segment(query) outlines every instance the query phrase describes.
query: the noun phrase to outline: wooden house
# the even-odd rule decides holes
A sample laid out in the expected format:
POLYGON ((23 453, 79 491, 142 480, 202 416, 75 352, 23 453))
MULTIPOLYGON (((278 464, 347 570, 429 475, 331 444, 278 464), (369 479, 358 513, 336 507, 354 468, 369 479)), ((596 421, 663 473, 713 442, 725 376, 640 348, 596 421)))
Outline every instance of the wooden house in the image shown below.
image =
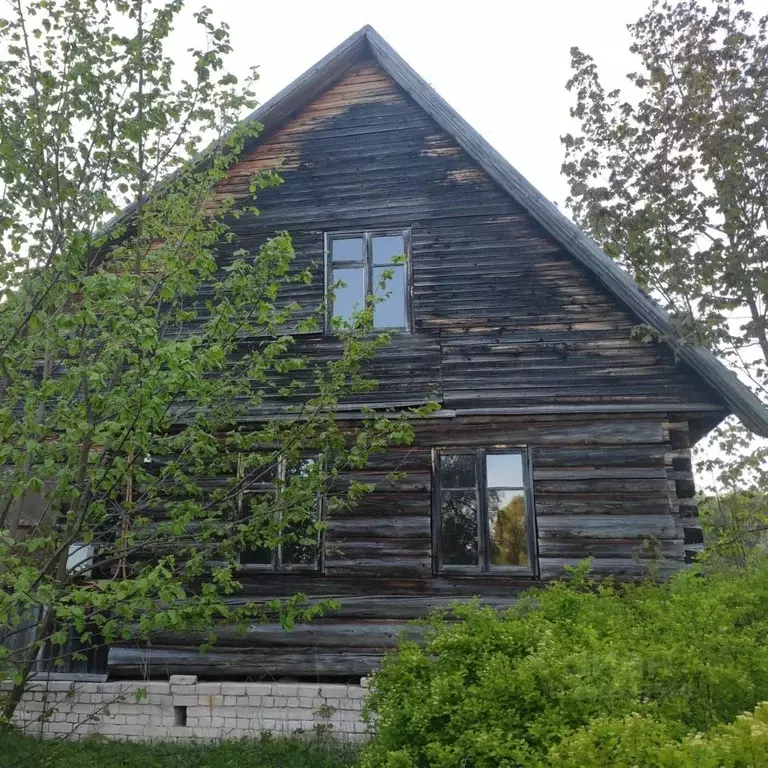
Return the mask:
MULTIPOLYGON (((380 307, 377 322, 401 330, 376 362, 376 405, 403 406, 438 401, 442 410, 416 424, 417 444, 380 457, 360 477, 379 482, 362 507, 329 520, 324 552, 304 569, 282 569, 278 563, 242 578, 248 596, 279 597, 301 592, 312 598, 338 597, 342 608, 289 633, 272 626, 254 626, 245 637, 223 635, 213 651, 198 655, 194 638, 158 638, 150 648, 125 645, 109 649, 109 675, 126 678, 190 672, 210 679, 352 678, 367 674, 412 619, 473 595, 494 606, 509 606, 521 590, 562 574, 564 567, 591 556, 595 573, 631 577, 645 573, 653 561, 663 574, 683 566, 702 548, 690 454, 691 447, 731 413, 757 434, 768 436, 767 408, 709 352, 677 342, 665 313, 606 255, 503 159, 369 26, 358 31, 251 116, 265 129, 232 170, 225 191, 245 197, 252 172, 277 166, 285 183, 259 194, 260 216, 245 216, 234 224, 241 239, 255 241, 283 228, 292 234, 299 265, 325 264, 325 270, 295 298, 308 306, 319 304, 330 281, 346 280, 332 311, 342 315, 371 289, 377 271, 393 253, 406 253, 406 262, 396 269, 391 297, 380 307), (665 343, 638 343, 631 338, 636 325, 645 323, 661 332, 665 343), (383 481, 396 466, 408 472, 402 483, 383 481)), ((331 354, 337 341, 328 329, 298 338, 299 349, 320 355, 331 354)))

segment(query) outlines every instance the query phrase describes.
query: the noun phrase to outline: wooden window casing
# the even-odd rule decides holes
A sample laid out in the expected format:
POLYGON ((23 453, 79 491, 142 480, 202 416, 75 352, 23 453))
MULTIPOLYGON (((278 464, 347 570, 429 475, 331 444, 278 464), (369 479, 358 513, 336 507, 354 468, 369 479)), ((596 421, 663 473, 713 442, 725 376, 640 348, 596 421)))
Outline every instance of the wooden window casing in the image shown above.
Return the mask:
MULTIPOLYGON (((281 541, 275 549, 270 550, 270 562, 258 563, 259 562, 241 563, 238 570, 248 572, 283 572, 287 571, 322 572, 324 565, 323 559, 324 543, 324 536, 318 532, 314 549, 314 556, 312 562, 285 562, 284 557, 286 542, 281 541)), ((249 483, 243 483, 238 493, 237 506, 240 515, 244 515, 249 497, 256 495, 273 494, 279 505, 280 493, 280 486, 286 483, 288 468, 285 459, 279 459, 274 468, 274 474, 275 480, 260 481, 249 483)), ((318 493, 316 503, 316 520, 322 520, 324 516, 324 499, 318 493)), ((318 461, 317 456, 307 456, 304 460, 318 461)), ((255 550, 245 550, 251 556, 255 555, 255 550)), ((238 476, 243 471, 238 467, 238 476)))
MULTIPOLYGON (((536 544, 537 540, 533 491, 533 474, 530 453, 526 446, 495 446, 491 448, 448 447, 433 449, 432 462, 432 545, 434 573, 499 574, 514 574, 534 578, 539 576, 536 544), (495 564, 491 563, 491 539, 486 462, 488 456, 514 454, 521 456, 522 474, 522 484, 509 489, 523 492, 524 499, 525 539, 528 563, 519 565, 495 564), (477 545, 477 562, 472 564, 454 564, 445 562, 442 543, 443 535, 443 514, 444 492, 474 492, 476 503, 477 545), (470 456, 474 463, 475 481, 473 486, 464 488, 454 486, 444 488, 441 479, 441 456, 470 456)), ((494 485, 492 490, 506 490, 503 486, 494 485)))
MULTIPOLYGON (((359 269, 363 272, 364 280, 363 295, 365 299, 376 293, 377 283, 373 273, 378 269, 403 267, 404 316, 402 325, 377 327, 376 330, 400 330, 412 333, 413 327, 412 313, 413 309, 413 287, 410 228, 404 229, 360 230, 348 231, 326 232, 324 238, 325 278, 325 296, 338 280, 333 277, 336 270, 359 269), (403 241, 405 262, 401 265, 376 261, 374 257, 373 239, 384 237, 401 237, 403 241), (351 240, 362 239, 362 249, 359 258, 333 259, 333 246, 335 241, 351 240)), ((333 324, 335 300, 327 305, 325 329, 329 334, 334 332, 333 324)))

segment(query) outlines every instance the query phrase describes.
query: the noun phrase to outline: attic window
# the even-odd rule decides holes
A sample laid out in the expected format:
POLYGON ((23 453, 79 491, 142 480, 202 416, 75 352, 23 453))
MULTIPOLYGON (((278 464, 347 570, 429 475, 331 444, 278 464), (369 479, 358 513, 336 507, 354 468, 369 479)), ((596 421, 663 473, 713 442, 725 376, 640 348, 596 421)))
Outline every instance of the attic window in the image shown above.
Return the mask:
POLYGON ((410 234, 408 230, 399 231, 340 233, 327 236, 326 257, 327 288, 333 288, 333 298, 328 318, 328 329, 332 330, 351 320, 354 313, 365 308, 366 298, 372 296, 380 297, 374 308, 374 327, 378 329, 410 329, 410 260, 409 256, 410 234))

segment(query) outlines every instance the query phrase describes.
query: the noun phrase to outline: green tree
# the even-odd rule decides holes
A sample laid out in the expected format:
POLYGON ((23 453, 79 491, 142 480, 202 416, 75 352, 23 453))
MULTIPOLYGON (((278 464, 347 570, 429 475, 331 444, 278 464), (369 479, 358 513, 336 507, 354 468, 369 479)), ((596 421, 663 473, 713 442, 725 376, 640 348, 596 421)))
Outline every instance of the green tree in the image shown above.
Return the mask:
MULTIPOLYGON (((593 58, 576 48, 572 49, 573 75, 567 86, 576 96, 571 113, 579 125, 578 131, 563 138, 567 155, 562 169, 571 187, 567 203, 577 222, 636 277, 642 286, 667 308, 684 340, 714 349, 764 400, 768 395, 768 127, 768 16, 757 18, 744 8, 744 1, 654 0, 648 12, 629 28, 639 70, 628 75, 630 88, 606 90, 593 58)), ((756 446, 742 426, 731 419, 715 434, 720 454, 710 462, 726 485, 747 483, 768 488, 767 446, 756 446)))
POLYGON ((706 534, 707 547, 703 556, 706 563, 712 567, 719 567, 725 564, 734 564, 746 568, 765 557, 768 541, 768 495, 763 492, 751 490, 736 490, 722 494, 702 495, 699 504, 699 511, 706 534))
MULTIPOLYGON (((290 236, 281 232, 262 244, 238 242, 231 225, 240 217, 258 215, 252 200, 235 200, 220 192, 220 184, 260 125, 238 122, 245 107, 252 108, 254 73, 241 85, 224 67, 230 44, 227 25, 214 23, 207 8, 195 14, 202 45, 190 50, 188 66, 172 61, 165 49, 184 0, 16 0, 0 23, 0 439, 0 628, 6 640, 0 671, 13 675, 15 686, 3 707, 8 723, 41 654, 57 660, 75 640, 75 656, 118 640, 163 631, 207 629, 213 643, 217 626, 256 620, 291 622, 316 615, 325 606, 305 604, 300 594, 282 602, 230 601, 242 555, 280 549, 304 558, 315 547, 324 523, 317 515, 317 496, 326 496, 328 512, 353 501, 367 488, 339 477, 349 468, 364 466, 369 453, 411 436, 405 414, 369 415, 351 429, 335 418, 340 398, 373 387, 365 366, 388 335, 370 335, 371 305, 344 329, 339 358, 321 365, 296 353, 290 332, 315 329, 324 307, 307 312, 280 298, 283 285, 312 278, 294 267, 290 236), (30 521, 23 512, 37 499, 38 512, 30 521), (258 420, 267 409, 275 418, 258 420)), ((251 193, 280 182, 277 175, 266 173, 252 179, 251 193)))

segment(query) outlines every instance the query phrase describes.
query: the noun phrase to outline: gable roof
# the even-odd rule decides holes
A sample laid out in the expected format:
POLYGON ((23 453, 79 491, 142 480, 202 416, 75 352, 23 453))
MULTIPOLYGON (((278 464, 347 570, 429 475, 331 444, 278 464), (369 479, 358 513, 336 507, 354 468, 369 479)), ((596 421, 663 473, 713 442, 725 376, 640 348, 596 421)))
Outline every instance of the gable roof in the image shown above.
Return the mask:
MULTIPOLYGON (((768 407, 710 351, 683 343, 673 330, 669 316, 655 301, 643 292, 633 278, 532 185, 455 111, 426 81, 421 78, 371 26, 367 25, 349 37, 313 66, 245 119, 263 124, 262 137, 276 130, 289 118, 342 77, 351 67, 365 56, 371 56, 413 100, 477 162, 483 170, 555 240, 583 265, 604 287, 642 322, 659 331, 676 356, 684 362, 721 396, 727 407, 753 432, 768 437, 768 407)), ((106 226, 127 220, 134 210, 130 207, 106 226)), ((205 162, 206 152, 198 160, 205 162)))

